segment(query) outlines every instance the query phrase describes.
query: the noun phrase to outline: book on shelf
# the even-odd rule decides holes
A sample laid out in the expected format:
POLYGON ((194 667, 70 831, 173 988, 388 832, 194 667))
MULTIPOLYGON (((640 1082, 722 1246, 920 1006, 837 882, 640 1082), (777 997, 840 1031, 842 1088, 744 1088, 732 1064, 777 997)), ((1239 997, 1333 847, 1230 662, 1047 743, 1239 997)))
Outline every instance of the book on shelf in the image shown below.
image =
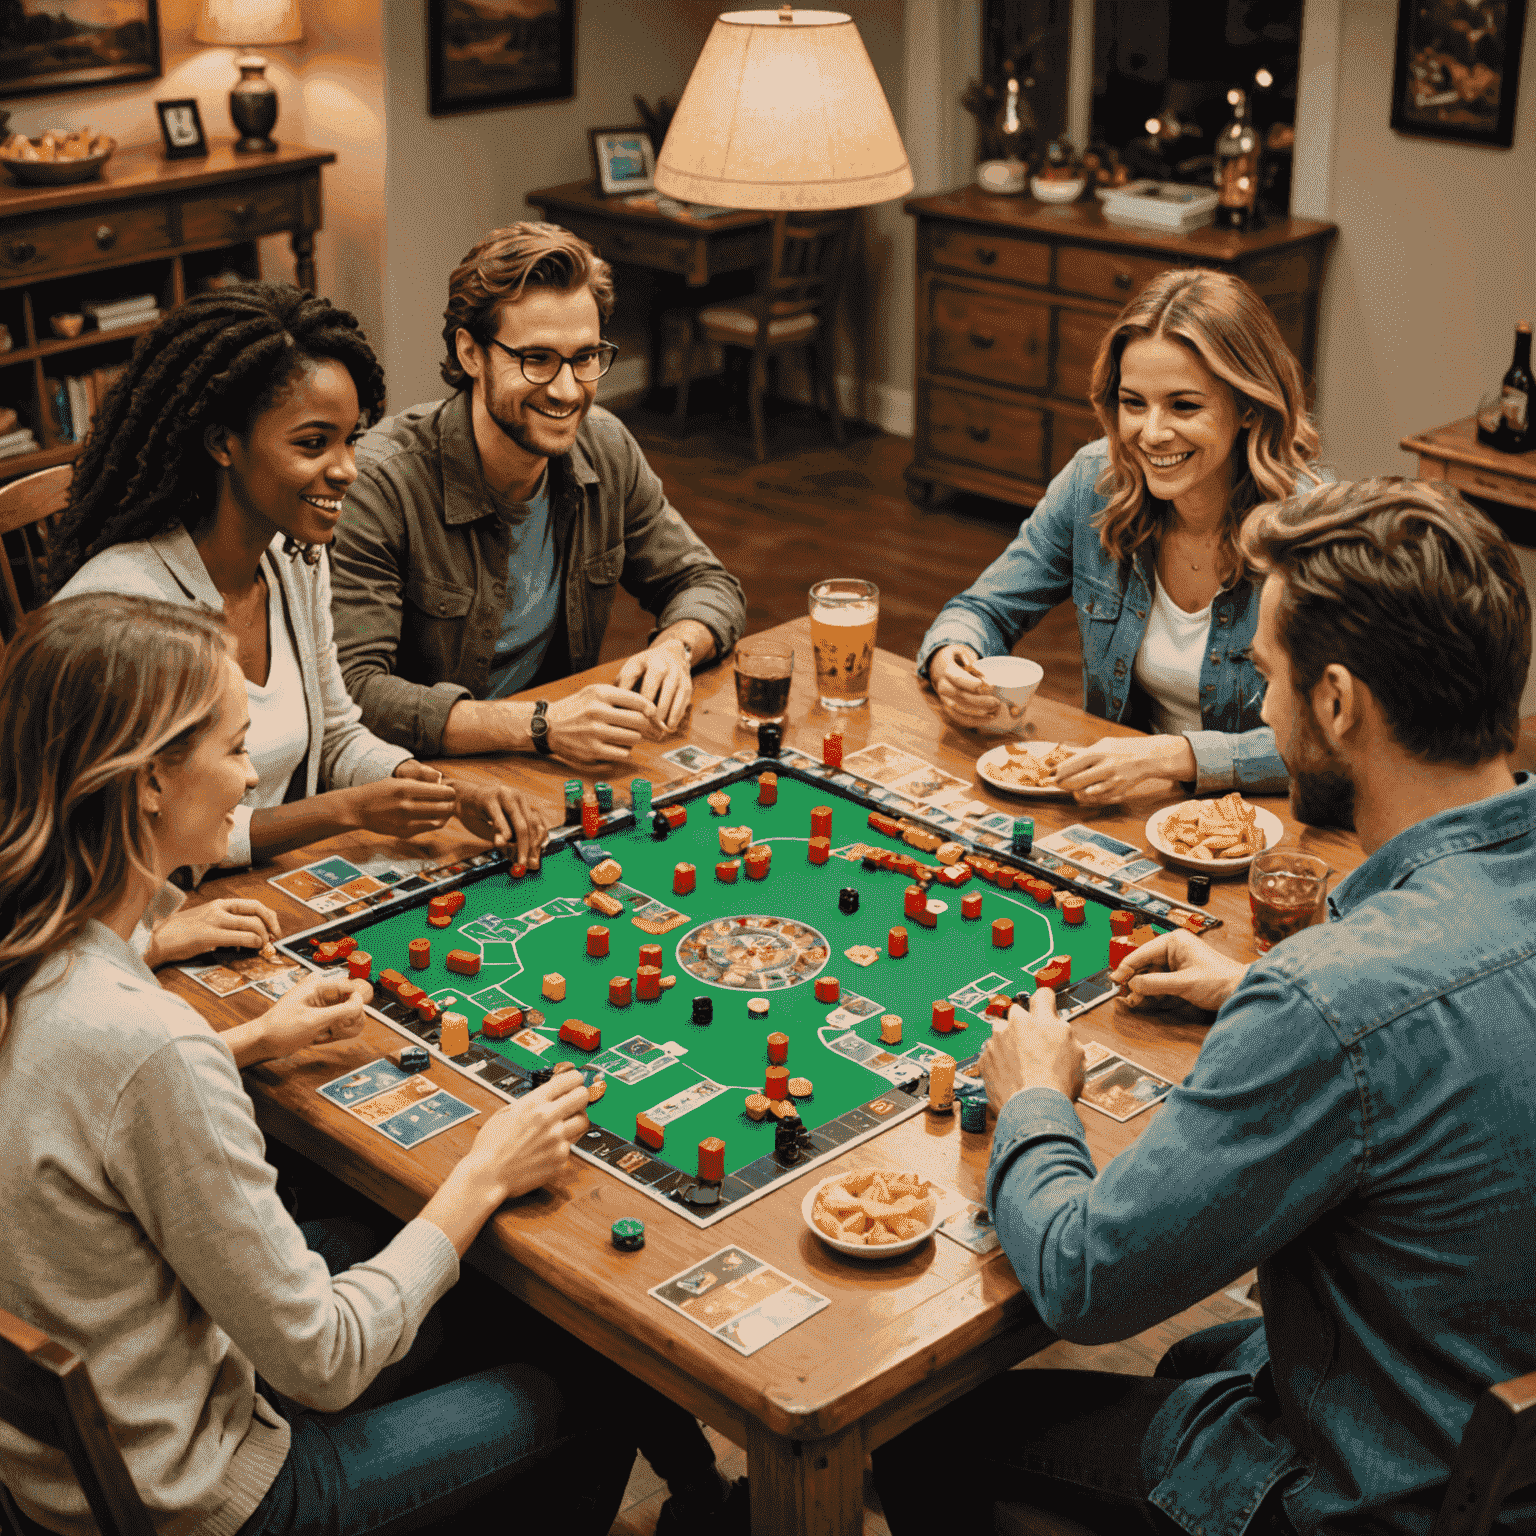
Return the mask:
POLYGON ((117 315, 98 315, 96 323, 99 333, 157 321, 160 317, 161 312, 158 308, 152 307, 148 309, 130 311, 117 315))
POLYGON ((44 382, 44 400, 53 436, 58 443, 69 443, 75 440, 68 391, 64 379, 46 378, 44 382))
POLYGON ((30 428, 0 436, 0 460, 40 451, 40 446, 30 428))
POLYGON ((115 317, 127 314, 140 314, 158 309, 158 298, 151 292, 115 300, 87 301, 81 305, 82 312, 100 321, 105 317, 115 317))
POLYGON ((84 375, 45 380, 45 398, 50 414, 50 424, 58 441, 63 444, 82 442, 88 431, 95 414, 105 400, 112 386, 126 369, 125 363, 94 369, 84 375))

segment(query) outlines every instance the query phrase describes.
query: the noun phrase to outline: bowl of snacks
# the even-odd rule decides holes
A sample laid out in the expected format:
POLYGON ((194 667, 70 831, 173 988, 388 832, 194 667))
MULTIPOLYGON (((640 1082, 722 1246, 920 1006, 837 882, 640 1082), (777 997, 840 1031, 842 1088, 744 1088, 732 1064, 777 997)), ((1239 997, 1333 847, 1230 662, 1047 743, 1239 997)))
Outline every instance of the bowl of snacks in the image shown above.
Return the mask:
POLYGON ((117 146, 117 140, 95 128, 89 127, 77 130, 49 129, 36 139, 13 133, 0 146, 0 161, 20 183, 32 185, 63 185, 82 182, 98 177, 117 146))
POLYGON ((1244 872, 1257 854, 1279 844, 1285 832, 1282 823, 1272 812, 1246 802, 1238 792, 1212 800, 1188 800, 1156 812, 1145 825, 1149 844, 1173 864, 1212 875, 1244 872))
POLYGON ((802 1215, 807 1225, 828 1246, 853 1258, 877 1259, 908 1253, 923 1244, 938 1227, 940 1188, 911 1171, 858 1169, 825 1178, 808 1190, 802 1202, 802 1215))

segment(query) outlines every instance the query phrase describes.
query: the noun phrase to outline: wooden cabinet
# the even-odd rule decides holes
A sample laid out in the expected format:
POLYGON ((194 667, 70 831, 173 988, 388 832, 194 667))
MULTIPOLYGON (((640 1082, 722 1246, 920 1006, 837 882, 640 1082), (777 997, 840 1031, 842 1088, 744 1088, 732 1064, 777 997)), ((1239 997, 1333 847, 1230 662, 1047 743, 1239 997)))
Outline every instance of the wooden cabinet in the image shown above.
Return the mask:
POLYGON ((904 206, 918 221, 917 317, 914 458, 906 477, 914 498, 924 502, 938 487, 975 492, 1030 507, 1079 448, 1103 435, 1089 400, 1092 369, 1103 335, 1126 302, 1157 274, 1171 267, 1206 266, 1240 275, 1263 297, 1310 380, 1315 359, 1318 299, 1333 224, 1288 219, 1250 236, 1208 228, 1183 236, 1120 228, 1105 221, 1096 202, 1049 208, 1028 198, 995 197, 967 187, 949 194, 911 199, 904 206))
POLYGON ((87 329, 74 338, 55 336, 48 321, 57 313, 80 313, 84 303, 152 292, 162 311, 180 303, 213 274, 228 269, 259 276, 256 240, 272 234, 289 234, 300 285, 314 289, 314 235, 321 225, 320 167, 335 160, 333 153, 285 144, 274 154, 237 155, 229 142, 215 144, 206 158, 166 162, 156 146, 121 149, 108 164, 101 180, 58 188, 18 187, 0 174, 0 321, 10 333, 11 349, 0 353, 0 406, 12 406, 38 439, 40 450, 0 459, 0 480, 74 459, 82 443, 60 434, 49 403, 53 380, 94 375, 126 360, 137 337, 152 327, 152 322, 110 330, 87 329))

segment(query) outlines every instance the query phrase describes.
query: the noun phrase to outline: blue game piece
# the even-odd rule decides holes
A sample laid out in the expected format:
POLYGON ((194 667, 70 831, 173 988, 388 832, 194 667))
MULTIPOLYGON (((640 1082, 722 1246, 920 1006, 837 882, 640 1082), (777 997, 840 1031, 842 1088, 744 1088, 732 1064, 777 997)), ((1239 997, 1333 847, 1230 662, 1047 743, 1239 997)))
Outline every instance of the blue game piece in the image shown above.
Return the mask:
POLYGON ((613 808, 614 791, 611 785, 605 782, 599 781, 594 784, 594 791, 600 812, 605 815, 611 812, 613 808))
POLYGON ((652 784, 648 779, 637 778, 630 781, 631 803, 637 824, 641 823, 651 812, 652 784))
POLYGON ((983 1096, 968 1095, 959 1099, 961 1131, 966 1132, 984 1132, 986 1128, 987 1114, 987 1099, 983 1096))
POLYGON ((614 1247, 622 1251, 637 1251, 645 1246, 645 1228, 643 1222, 635 1218, 621 1218, 611 1225, 611 1240, 614 1247))
POLYGON ((1032 817, 1016 817, 1013 822, 1012 851, 1017 855, 1028 856, 1032 850, 1035 825, 1032 817))

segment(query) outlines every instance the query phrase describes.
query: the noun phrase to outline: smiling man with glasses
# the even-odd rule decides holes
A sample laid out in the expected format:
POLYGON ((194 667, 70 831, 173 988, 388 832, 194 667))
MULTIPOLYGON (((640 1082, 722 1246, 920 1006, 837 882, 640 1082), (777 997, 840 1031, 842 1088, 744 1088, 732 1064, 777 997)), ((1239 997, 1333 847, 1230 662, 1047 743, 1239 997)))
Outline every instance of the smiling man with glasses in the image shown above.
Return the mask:
POLYGON ((677 513, 628 430, 593 399, 618 349, 600 336, 615 299, 611 270, 584 241, 554 225, 522 222, 494 232, 471 251, 451 276, 441 372, 454 395, 404 410, 368 432, 357 448, 358 470, 332 550, 336 640, 345 680, 372 731, 425 757, 500 751, 537 751, 579 765, 621 762, 642 738, 659 739, 682 724, 692 694, 691 671, 732 648, 746 619, 741 587, 677 513), (626 660, 615 685, 592 685, 557 703, 513 701, 510 696, 596 664, 618 584, 657 620, 647 649, 626 660))

